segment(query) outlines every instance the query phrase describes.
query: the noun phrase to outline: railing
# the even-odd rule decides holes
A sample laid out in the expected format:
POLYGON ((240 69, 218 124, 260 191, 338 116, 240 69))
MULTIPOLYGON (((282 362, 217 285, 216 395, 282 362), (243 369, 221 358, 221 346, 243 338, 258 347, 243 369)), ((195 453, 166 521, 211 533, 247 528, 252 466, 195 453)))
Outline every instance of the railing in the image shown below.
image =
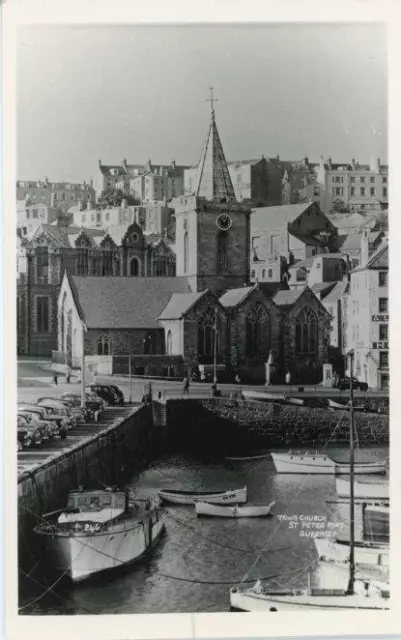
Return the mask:
POLYGON ((53 349, 52 354, 52 362, 56 364, 67 364, 67 356, 66 352, 62 351, 54 351, 53 349))

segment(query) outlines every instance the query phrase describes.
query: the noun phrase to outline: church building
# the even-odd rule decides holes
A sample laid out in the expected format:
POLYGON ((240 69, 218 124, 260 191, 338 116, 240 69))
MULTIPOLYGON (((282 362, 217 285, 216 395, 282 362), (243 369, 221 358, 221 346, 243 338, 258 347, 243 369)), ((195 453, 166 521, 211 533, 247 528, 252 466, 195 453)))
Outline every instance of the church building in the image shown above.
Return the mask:
POLYGON ((251 208, 237 201, 218 131, 212 102, 211 119, 206 143, 198 166, 194 192, 174 199, 171 204, 175 211, 176 228, 175 241, 176 275, 170 278, 145 275, 139 278, 79 277, 65 273, 58 302, 58 350, 53 359, 76 367, 80 366, 83 347, 85 356, 101 364, 104 371, 117 372, 117 362, 130 354, 141 373, 165 375, 165 371, 174 371, 174 376, 189 373, 200 365, 216 362, 230 377, 239 374, 243 381, 264 382, 265 361, 270 357, 274 360, 277 381, 283 381, 286 371, 290 370, 294 381, 322 381, 322 363, 327 361, 330 326, 330 316, 320 301, 307 287, 301 292, 289 291, 286 282, 250 283, 251 208))

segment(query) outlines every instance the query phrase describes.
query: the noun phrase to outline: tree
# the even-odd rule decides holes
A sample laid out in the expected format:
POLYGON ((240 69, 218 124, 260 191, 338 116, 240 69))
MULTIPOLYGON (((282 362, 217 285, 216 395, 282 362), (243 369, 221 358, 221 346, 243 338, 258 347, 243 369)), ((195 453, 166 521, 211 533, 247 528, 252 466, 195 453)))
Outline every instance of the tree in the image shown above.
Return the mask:
POLYGON ((98 203, 100 207, 105 208, 117 207, 121 206, 122 200, 125 199, 127 203, 127 205, 132 206, 140 204, 140 201, 135 198, 130 194, 126 194, 120 189, 113 187, 108 187, 102 191, 99 197, 98 203))

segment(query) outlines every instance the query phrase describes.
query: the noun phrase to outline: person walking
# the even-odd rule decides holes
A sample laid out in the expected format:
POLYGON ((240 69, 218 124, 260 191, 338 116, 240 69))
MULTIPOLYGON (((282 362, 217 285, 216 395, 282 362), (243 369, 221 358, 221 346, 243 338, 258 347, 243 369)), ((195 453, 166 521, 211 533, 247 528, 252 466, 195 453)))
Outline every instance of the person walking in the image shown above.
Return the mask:
POLYGON ((238 372, 235 377, 235 383, 240 384, 241 382, 238 372))
POLYGON ((54 385, 57 386, 58 384, 58 379, 57 374, 54 374, 53 379, 54 385))
POLYGON ((285 378, 286 384, 286 385, 290 386, 291 382, 291 375, 290 371, 287 371, 285 378))
POLYGON ((190 385, 188 377, 186 376, 183 381, 183 395, 189 395, 189 387, 190 385))

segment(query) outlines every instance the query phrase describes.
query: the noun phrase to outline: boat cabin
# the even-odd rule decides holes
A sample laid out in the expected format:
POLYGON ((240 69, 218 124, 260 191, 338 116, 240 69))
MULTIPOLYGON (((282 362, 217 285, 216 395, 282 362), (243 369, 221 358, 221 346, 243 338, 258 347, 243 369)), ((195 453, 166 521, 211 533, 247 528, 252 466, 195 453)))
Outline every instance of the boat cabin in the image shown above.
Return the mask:
POLYGON ((106 523, 122 516, 127 511, 127 497, 124 492, 117 492, 97 490, 84 492, 71 492, 68 497, 67 509, 59 516, 58 523, 63 524, 86 522, 106 523))

